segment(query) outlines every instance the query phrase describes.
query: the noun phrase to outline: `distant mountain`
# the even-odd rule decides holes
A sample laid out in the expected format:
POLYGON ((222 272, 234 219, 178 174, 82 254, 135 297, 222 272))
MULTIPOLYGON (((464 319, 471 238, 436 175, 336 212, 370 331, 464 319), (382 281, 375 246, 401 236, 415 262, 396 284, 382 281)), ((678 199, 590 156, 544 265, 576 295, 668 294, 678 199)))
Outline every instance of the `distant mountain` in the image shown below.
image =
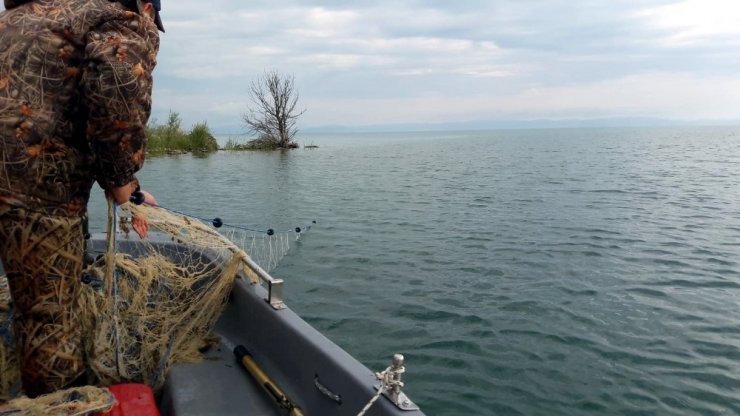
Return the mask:
POLYGON ((481 120, 462 122, 428 123, 407 123, 354 126, 344 126, 336 125, 301 128, 301 132, 309 133, 332 132, 387 132, 410 131, 473 130, 526 129, 565 128, 623 127, 653 127, 716 125, 721 126, 736 125, 740 126, 740 120, 677 120, 643 117, 635 118, 609 118, 587 119, 562 119, 558 120, 548 119, 518 120, 481 120))
MULTIPOLYGON (((643 117, 633 118, 563 119, 501 120, 479 120, 463 122, 425 123, 404 123, 351 126, 337 125, 332 125, 305 127, 299 127, 299 133, 323 133, 388 132, 423 131, 485 130, 532 129, 565 128, 631 127, 704 126, 730 126, 735 125, 740 127, 740 120, 678 120, 643 117)), ((247 137, 244 126, 223 124, 211 127, 215 135, 222 137, 247 137)))

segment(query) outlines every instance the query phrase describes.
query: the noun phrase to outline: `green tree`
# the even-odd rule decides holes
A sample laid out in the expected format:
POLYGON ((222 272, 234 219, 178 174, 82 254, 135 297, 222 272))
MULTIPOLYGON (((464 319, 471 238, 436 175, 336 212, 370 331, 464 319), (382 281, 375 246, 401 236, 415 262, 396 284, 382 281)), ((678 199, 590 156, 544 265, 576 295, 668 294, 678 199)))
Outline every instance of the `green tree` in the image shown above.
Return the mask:
POLYGON ((218 150, 218 144, 215 138, 211 133, 206 122, 202 122, 195 125, 187 136, 189 149, 192 151, 209 152, 218 150))
POLYGON ((167 122, 163 130, 163 138, 166 149, 178 149, 184 147, 184 135, 181 126, 182 122, 179 113, 170 111, 167 122))

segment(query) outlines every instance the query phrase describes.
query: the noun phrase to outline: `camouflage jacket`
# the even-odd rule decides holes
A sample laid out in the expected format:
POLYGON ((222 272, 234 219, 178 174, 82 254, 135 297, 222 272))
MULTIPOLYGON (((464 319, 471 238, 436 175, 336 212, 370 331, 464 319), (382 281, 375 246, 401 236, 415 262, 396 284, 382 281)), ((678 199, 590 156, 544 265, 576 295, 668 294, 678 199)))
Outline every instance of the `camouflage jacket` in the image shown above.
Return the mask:
POLYGON ((111 0, 4 0, 7 11, 0 13, 0 203, 15 205, 53 215, 74 216, 84 215, 91 188, 95 180, 104 188, 124 185, 136 179, 134 175, 143 165, 146 145, 145 128, 151 109, 152 74, 159 46, 159 35, 153 20, 125 8, 121 3, 111 0))

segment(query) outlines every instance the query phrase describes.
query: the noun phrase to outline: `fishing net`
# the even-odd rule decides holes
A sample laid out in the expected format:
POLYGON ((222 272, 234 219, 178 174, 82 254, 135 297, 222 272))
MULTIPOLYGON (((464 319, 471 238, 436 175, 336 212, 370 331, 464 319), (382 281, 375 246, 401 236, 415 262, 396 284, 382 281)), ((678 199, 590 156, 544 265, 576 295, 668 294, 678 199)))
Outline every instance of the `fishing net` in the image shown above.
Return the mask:
MULTIPOLYGON (((223 310, 235 279, 242 276, 255 284, 259 283, 259 276, 246 261, 249 257, 267 270, 274 268, 290 248, 291 243, 311 227, 279 232, 272 230, 263 231, 222 224, 219 219, 207 221, 162 208, 145 205, 124 204, 121 208, 133 216, 147 218, 153 230, 162 233, 148 240, 129 239, 130 223, 122 221, 119 225, 123 235, 116 240, 108 238, 108 245, 86 269, 82 277, 81 316, 88 369, 92 384, 109 385, 125 382, 140 382, 148 384, 156 391, 161 388, 172 365, 181 362, 193 362, 202 358, 201 352, 216 341, 211 331, 223 310)), ((18 390, 18 370, 13 351, 11 323, 12 307, 6 284, 0 279, 0 333, 3 337, 0 347, 0 400, 11 398, 18 390)))
POLYGON ((41 415, 50 416, 87 416, 110 411, 115 405, 114 395, 106 388, 100 388, 92 386, 86 386, 59 391, 32 399, 25 397, 18 398, 0 406, 0 416, 37 416, 41 415))

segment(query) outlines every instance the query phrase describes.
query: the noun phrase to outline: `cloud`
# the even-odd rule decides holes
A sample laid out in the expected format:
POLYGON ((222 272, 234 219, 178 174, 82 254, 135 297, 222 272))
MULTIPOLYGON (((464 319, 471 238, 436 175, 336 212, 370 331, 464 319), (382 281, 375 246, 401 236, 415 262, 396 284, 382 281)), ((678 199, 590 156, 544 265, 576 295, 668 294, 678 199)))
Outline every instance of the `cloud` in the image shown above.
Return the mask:
POLYGON ((155 112, 180 111, 187 123, 191 117, 214 119, 213 126, 238 124, 247 102, 248 85, 268 68, 295 75, 302 102, 309 110, 301 120, 308 125, 373 123, 495 117, 566 117, 638 114, 680 118, 733 117, 740 71, 740 58, 736 52, 740 31, 740 4, 735 0, 655 0, 571 1, 561 0, 503 1, 472 0, 453 2, 438 0, 358 0, 353 2, 294 0, 211 0, 207 6, 196 0, 181 0, 162 11, 168 31, 164 34, 155 81, 155 112))
POLYGON ((663 5, 641 11, 637 15, 647 20, 648 24, 666 33, 660 40, 661 44, 668 47, 677 47, 694 46, 707 43, 715 44, 719 42, 726 46, 740 44, 740 2, 733 0, 688 0, 675 3, 663 5))
POLYGON ((346 10, 331 10, 321 7, 313 7, 308 9, 297 11, 300 15, 298 20, 299 26, 294 29, 287 29, 285 33, 300 38, 327 39, 344 36, 352 32, 352 29, 360 25, 360 16, 356 11, 346 10))

